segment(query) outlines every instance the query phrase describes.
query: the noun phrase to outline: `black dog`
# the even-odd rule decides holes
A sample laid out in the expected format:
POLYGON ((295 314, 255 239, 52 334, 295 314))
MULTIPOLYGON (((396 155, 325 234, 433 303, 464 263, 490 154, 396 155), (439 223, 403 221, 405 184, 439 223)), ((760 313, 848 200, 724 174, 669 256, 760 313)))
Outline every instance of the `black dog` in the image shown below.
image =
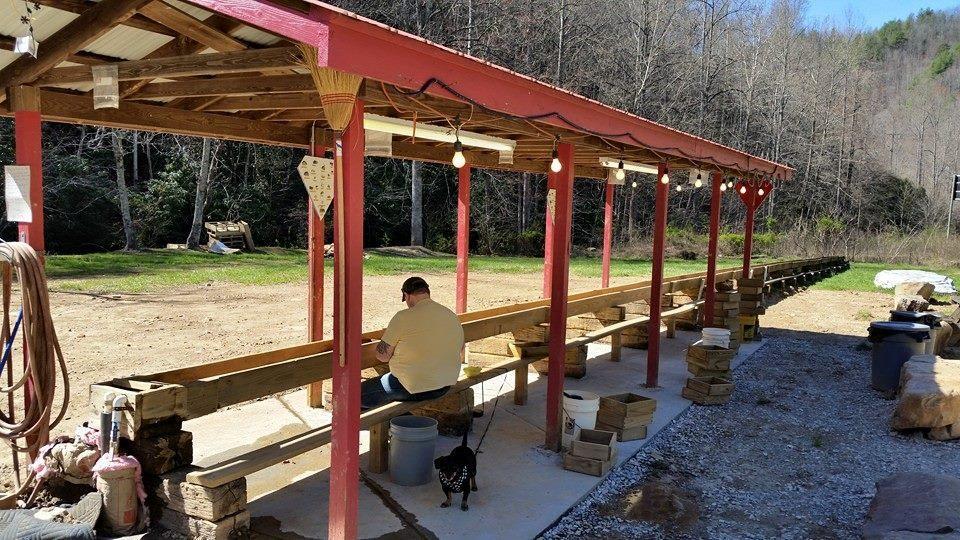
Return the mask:
POLYGON ((448 456, 444 456, 434 459, 435 467, 439 472, 439 479, 446 499, 440 506, 445 509, 451 505, 451 497, 453 493, 463 493, 460 509, 466 512, 469 508, 467 501, 470 491, 477 491, 476 477, 476 466, 477 462, 475 453, 467 444, 468 433, 465 431, 461 445, 453 450, 448 456))

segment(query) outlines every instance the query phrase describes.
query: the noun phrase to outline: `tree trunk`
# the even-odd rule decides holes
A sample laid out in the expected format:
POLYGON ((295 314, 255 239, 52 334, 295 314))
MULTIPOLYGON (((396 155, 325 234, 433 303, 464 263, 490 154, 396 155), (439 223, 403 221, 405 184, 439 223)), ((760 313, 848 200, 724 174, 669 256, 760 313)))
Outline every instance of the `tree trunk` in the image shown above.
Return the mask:
POLYGON ((415 246, 423 246, 423 219, 422 196, 423 185, 421 171, 421 164, 417 161, 411 161, 411 232, 410 245, 415 246))
POLYGON ((124 251, 134 251, 138 249, 136 234, 131 214, 128 189, 125 178, 124 156, 122 142, 119 133, 113 130, 112 137, 112 145, 116 167, 116 177, 118 192, 118 196, 125 238, 124 251))
POLYGON ((132 176, 134 185, 140 181, 139 166, 139 132, 135 131, 133 132, 132 155, 132 176))
POLYGON ((211 138, 204 138, 203 141, 200 171, 197 180, 194 211, 191 229, 187 239, 187 249, 198 249, 203 225, 204 215, 204 210, 208 192, 212 168, 211 161, 211 138))

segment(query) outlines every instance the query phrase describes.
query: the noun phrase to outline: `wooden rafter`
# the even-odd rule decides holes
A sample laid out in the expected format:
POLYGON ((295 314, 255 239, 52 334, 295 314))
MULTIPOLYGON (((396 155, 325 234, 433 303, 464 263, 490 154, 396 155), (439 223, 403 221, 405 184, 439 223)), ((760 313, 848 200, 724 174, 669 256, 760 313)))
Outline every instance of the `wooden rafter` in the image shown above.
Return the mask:
POLYGON ((315 91, 315 86, 310 75, 280 75, 282 76, 262 77, 263 76, 206 79, 185 81, 152 83, 144 86, 136 93, 135 99, 143 99, 197 97, 224 97, 253 94, 262 94, 290 92, 315 91))
MULTIPOLYGON (((49 7, 76 14, 80 14, 97 4, 90 0, 30 0, 34 1, 42 6, 49 7)), ((124 21, 121 25, 131 27, 159 34, 174 37, 178 36, 176 32, 158 23, 139 15, 135 14, 124 21)))
MULTIPOLYGON (((134 11, 149 0, 103 0, 86 10, 78 17, 56 32, 39 47, 37 59, 26 55, 21 56, 0 71, 0 88, 30 83, 75 53, 107 32, 117 24, 129 18, 134 11)), ((90 80, 89 67, 82 66, 78 68, 86 73, 85 79, 90 80)))
MULTIPOLYGON (((75 63, 87 65, 99 65, 109 63, 113 63, 125 61, 124 59, 83 51, 69 55, 66 60, 75 63)), ((0 49, 8 50, 12 51, 15 43, 15 38, 4 35, 0 35, 0 49)))
MULTIPOLYGON (((243 73, 256 72, 268 69, 293 67, 299 65, 299 51, 294 47, 278 47, 265 49, 160 58, 127 61, 118 64, 118 76, 121 81, 144 79, 171 78, 230 73, 243 73)), ((56 68, 37 80, 38 85, 72 84, 91 81, 90 69, 82 66, 56 68)))
POLYGON ((160 0, 155 0, 139 8, 139 13, 177 32, 182 35, 219 52, 241 51, 247 48, 245 44, 230 35, 195 18, 189 14, 160 0))

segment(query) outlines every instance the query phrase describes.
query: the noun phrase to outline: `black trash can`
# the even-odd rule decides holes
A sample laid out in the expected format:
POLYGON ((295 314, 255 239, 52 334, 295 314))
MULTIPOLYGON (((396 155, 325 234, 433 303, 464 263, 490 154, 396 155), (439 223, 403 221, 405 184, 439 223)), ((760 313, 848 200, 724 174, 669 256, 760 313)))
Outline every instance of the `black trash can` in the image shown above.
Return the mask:
POLYGON ((873 388, 883 393, 886 398, 892 399, 895 395, 899 385, 900 375, 902 366, 914 355, 924 354, 926 343, 930 338, 930 327, 919 323, 886 321, 872 322, 868 330, 869 334, 869 339, 872 343, 871 383, 873 388))
POLYGON ((930 339, 926 343, 925 354, 936 354, 935 344, 940 323, 943 318, 941 314, 932 311, 922 312, 901 311, 891 310, 890 321, 907 322, 919 323, 930 327, 930 339))

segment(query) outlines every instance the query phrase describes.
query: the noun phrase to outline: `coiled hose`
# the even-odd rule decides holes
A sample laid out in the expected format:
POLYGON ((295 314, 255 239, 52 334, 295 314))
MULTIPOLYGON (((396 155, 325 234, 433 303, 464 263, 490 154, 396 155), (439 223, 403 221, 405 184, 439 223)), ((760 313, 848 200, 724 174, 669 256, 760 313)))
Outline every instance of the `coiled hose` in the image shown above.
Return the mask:
MULTIPOLYGON (((0 269, 2 273, 3 319, 0 335, 4 344, 6 364, 0 368, 6 370, 6 387, 0 388, 0 392, 7 395, 7 411, 0 411, 0 436, 12 449, 17 483, 20 477, 18 454, 25 453, 32 457, 36 455, 39 448, 48 443, 50 430, 64 418, 69 400, 69 382, 65 363, 52 320, 46 279, 42 261, 36 251, 24 242, 1 242, 0 247, 0 269), (9 358, 9 350, 16 337, 11 335, 11 304, 13 276, 15 269, 21 294, 21 312, 22 322, 19 328, 27 353, 27 362, 19 379, 15 380, 13 360, 9 358), (56 388, 58 377, 63 384, 58 411, 55 418, 50 420, 56 409, 56 388), (16 396, 21 389, 25 397, 18 407, 16 396), (16 419, 18 411, 22 416, 16 419)), ((13 493, 0 497, 0 501, 17 496, 28 488, 32 480, 32 475, 13 493)))

